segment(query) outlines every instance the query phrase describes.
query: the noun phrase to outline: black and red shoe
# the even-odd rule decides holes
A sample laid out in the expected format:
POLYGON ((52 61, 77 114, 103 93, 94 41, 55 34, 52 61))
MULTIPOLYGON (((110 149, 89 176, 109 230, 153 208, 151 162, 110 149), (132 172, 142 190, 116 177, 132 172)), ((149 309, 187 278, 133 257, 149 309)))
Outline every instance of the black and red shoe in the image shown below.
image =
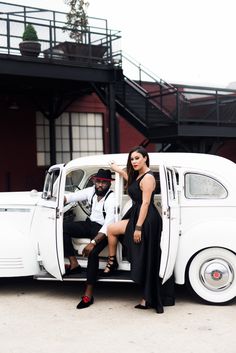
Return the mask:
POLYGON ((92 295, 92 297, 89 297, 85 295, 83 297, 82 295, 82 300, 78 303, 77 308, 78 309, 83 309, 88 307, 94 303, 94 299, 92 295))
POLYGON ((72 269, 70 268, 72 267, 67 267, 65 270, 65 274, 62 276, 68 276, 77 274, 81 273, 82 269, 82 268, 79 264, 78 266, 72 269))

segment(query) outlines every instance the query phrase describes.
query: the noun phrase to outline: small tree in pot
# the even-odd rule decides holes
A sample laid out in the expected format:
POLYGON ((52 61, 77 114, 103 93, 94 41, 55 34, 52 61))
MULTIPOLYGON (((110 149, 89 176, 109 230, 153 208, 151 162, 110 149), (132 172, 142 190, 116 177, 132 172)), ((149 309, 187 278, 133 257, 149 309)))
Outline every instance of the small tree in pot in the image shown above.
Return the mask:
POLYGON ((66 41, 55 46, 63 51, 68 59, 83 62, 88 62, 88 60, 95 60, 97 63, 97 58, 101 58, 103 56, 107 49, 105 46, 92 44, 88 35, 89 31, 87 9, 89 5, 89 1, 85 0, 63 0, 68 5, 70 9, 66 17, 67 20, 63 29, 64 32, 69 32, 69 36, 74 42, 66 41))
POLYGON ((39 54, 41 50, 41 45, 38 41, 38 36, 36 31, 33 25, 31 24, 27 24, 23 33, 22 37, 23 41, 19 43, 19 45, 20 51, 22 55, 37 57, 39 54))
POLYGON ((75 42, 79 43, 83 42, 85 32, 87 29, 88 24, 87 7, 89 6, 89 2, 84 0, 65 0, 65 3, 70 6, 70 10, 67 14, 67 18, 66 27, 63 31, 70 31, 69 37, 74 40, 75 40, 75 42))
POLYGON ((89 45, 91 44, 86 41, 86 33, 88 33, 88 24, 87 7, 89 6, 89 2, 85 0, 63 0, 69 7, 69 12, 67 13, 65 26, 63 29, 64 32, 69 32, 69 37, 74 41, 65 41, 64 43, 60 43, 59 46, 70 60, 83 60, 84 57, 87 58, 89 54, 89 45))

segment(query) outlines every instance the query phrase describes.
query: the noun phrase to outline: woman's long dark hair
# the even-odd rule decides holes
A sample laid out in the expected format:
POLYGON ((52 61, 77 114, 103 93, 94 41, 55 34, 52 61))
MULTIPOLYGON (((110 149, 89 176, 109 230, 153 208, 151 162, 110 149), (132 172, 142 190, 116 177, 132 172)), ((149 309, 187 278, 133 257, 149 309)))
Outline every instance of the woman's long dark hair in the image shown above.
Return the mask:
POLYGON ((146 164, 149 168, 149 157, 148 153, 144 147, 140 146, 134 146, 129 152, 127 163, 127 164, 128 186, 138 177, 138 171, 135 171, 132 166, 131 161, 131 154, 134 152, 140 153, 143 157, 147 157, 146 164))

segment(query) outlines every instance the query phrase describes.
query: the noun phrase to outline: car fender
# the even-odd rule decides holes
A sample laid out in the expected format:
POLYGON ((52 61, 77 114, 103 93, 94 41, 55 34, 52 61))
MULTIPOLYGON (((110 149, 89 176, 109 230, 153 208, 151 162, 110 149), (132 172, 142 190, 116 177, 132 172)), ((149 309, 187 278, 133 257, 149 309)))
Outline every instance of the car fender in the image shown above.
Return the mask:
POLYGON ((207 248, 212 247, 219 247, 224 248, 236 253, 236 221, 232 219, 224 219, 218 220, 204 221, 195 225, 190 228, 186 229, 186 231, 182 231, 180 238, 177 257, 174 270, 175 276, 175 280, 177 284, 185 284, 185 275, 187 266, 191 258, 200 251, 207 248))

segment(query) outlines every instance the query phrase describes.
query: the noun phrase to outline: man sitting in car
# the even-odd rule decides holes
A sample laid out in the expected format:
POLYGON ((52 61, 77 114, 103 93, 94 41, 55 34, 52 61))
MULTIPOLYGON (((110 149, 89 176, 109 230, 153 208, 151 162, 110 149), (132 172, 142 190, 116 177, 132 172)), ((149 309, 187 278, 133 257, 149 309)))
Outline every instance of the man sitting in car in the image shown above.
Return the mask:
POLYGON ((99 263, 99 254, 107 245, 107 226, 115 221, 114 214, 114 208, 115 204, 113 191, 110 189, 112 179, 110 170, 99 169, 97 173, 94 177, 94 186, 86 188, 65 196, 65 203, 87 201, 91 208, 91 215, 84 221, 80 221, 64 223, 63 235, 64 245, 64 251, 65 257, 68 257, 70 263, 70 267, 66 269, 65 276, 76 274, 81 272, 81 267, 78 263, 72 242, 72 238, 88 238, 92 241, 83 249, 82 255, 88 257, 86 288, 81 300, 77 306, 77 309, 81 309, 86 308, 93 304, 94 300, 93 293, 93 288, 97 278, 99 263))

